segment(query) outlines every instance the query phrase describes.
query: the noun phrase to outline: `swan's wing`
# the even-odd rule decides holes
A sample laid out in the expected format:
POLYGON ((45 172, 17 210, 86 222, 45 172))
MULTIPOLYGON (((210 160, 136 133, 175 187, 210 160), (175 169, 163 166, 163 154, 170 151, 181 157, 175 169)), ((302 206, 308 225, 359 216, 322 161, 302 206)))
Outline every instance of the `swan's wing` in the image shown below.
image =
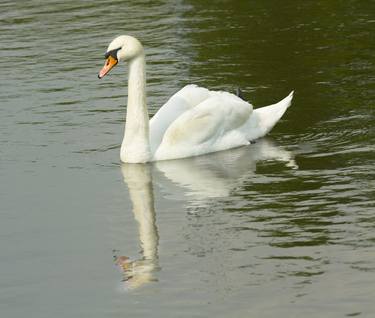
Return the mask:
POLYGON ((268 106, 262 107, 254 110, 252 114, 244 125, 240 129, 241 132, 243 132, 248 140, 254 140, 262 137, 266 135, 275 125, 281 118, 287 109, 291 104, 293 96, 293 90, 289 95, 279 102, 275 104, 268 106))
POLYGON ((172 96, 158 111, 153 117, 150 121, 150 142, 152 154, 160 144, 162 140, 164 134, 166 130, 174 120, 189 109, 194 107, 206 99, 210 97, 210 93, 207 89, 199 87, 195 85, 187 85, 172 96))
POLYGON ((175 120, 171 124, 166 130, 161 143, 155 153, 154 160, 159 160, 175 158, 180 158, 198 155, 231 148, 243 145, 248 144, 246 137, 238 130, 248 119, 252 112, 252 106, 236 96, 232 94, 223 92, 210 92, 210 97, 206 99, 194 107, 184 112, 175 120))

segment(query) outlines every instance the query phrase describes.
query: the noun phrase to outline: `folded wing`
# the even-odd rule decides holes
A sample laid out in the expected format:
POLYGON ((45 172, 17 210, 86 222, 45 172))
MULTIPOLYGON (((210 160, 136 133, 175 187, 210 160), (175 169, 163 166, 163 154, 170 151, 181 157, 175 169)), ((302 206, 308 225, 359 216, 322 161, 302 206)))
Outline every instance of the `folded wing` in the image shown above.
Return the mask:
POLYGON ((172 96, 158 111, 153 117, 150 121, 150 140, 151 152, 153 153, 160 144, 162 140, 164 134, 167 129, 175 119, 188 110, 194 107, 211 96, 209 90, 195 85, 187 85, 172 96))
POLYGON ((237 129, 246 123, 252 112, 252 106, 236 96, 232 94, 224 92, 209 92, 209 97, 200 102, 196 106, 189 109, 176 118, 165 131, 160 145, 155 152, 155 160, 161 160, 171 158, 180 158, 218 151, 240 146, 245 145, 249 143, 244 134, 237 129))

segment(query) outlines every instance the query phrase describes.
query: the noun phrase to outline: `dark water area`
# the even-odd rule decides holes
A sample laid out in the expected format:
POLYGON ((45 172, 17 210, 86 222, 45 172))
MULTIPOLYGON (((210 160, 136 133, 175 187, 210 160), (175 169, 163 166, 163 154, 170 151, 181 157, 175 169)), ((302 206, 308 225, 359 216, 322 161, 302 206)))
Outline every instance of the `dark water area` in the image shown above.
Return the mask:
POLYGON ((96 1, 3 1, 0 5, 0 309, 2 317, 299 317, 373 317, 375 310, 375 198, 374 190, 375 1, 131 1, 96 1), (120 165, 119 150, 124 131, 127 68, 119 66, 100 82, 97 77, 108 44, 116 35, 131 34, 140 39, 146 50, 149 112, 152 116, 176 90, 191 82, 211 89, 233 91, 240 86, 246 98, 256 107, 273 104, 295 89, 294 103, 268 136, 249 146, 200 157, 142 165, 120 165))

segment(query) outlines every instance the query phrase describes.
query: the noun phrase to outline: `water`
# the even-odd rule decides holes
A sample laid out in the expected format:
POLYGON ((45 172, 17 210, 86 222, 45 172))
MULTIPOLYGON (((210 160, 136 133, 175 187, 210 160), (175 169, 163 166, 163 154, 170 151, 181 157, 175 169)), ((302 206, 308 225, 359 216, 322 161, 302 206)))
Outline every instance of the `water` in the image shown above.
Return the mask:
POLYGON ((375 281, 374 111, 375 1, 251 1, 247 2, 167 1, 35 1, 3 1, 0 5, 1 102, 0 113, 0 262, 0 308, 2 317, 213 317, 340 317, 349 316, 372 317, 375 310, 375 281), (238 86, 255 106, 263 106, 281 99, 294 89, 296 93, 293 105, 268 137, 248 147, 191 159, 147 165, 119 165, 119 150, 124 124, 126 93, 126 71, 121 65, 100 82, 96 76, 103 63, 103 55, 110 40, 118 34, 133 34, 143 41, 147 53, 148 101, 151 115, 177 90, 188 83, 232 91, 238 86))

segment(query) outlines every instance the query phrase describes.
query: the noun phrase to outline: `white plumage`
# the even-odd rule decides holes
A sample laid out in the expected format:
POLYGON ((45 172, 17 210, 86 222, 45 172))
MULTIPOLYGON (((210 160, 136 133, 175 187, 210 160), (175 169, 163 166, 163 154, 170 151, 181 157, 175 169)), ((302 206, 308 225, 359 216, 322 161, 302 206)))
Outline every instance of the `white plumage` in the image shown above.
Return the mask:
MULTIPOLYGON (((213 91, 194 85, 187 85, 171 97, 166 104, 162 106, 152 119, 148 120, 145 92, 144 52, 142 46, 138 40, 129 36, 120 36, 110 43, 107 52, 115 52, 117 61, 124 60, 129 62, 128 101, 125 134, 121 149, 121 161, 136 163, 190 157, 247 145, 252 140, 262 137, 270 131, 282 116, 291 103, 293 92, 276 104, 254 110, 252 105, 233 94, 220 91, 213 91)), ((111 68, 107 62, 100 73, 100 77, 104 76, 111 68)))
POLYGON ((292 99, 293 93, 277 104, 253 110, 252 105, 233 94, 217 91, 212 91, 193 85, 188 85, 174 95, 170 99, 155 115, 150 121, 150 145, 154 160, 162 160, 189 157, 224 150, 249 144, 249 141, 259 138, 267 134, 281 117, 289 106, 292 99))

